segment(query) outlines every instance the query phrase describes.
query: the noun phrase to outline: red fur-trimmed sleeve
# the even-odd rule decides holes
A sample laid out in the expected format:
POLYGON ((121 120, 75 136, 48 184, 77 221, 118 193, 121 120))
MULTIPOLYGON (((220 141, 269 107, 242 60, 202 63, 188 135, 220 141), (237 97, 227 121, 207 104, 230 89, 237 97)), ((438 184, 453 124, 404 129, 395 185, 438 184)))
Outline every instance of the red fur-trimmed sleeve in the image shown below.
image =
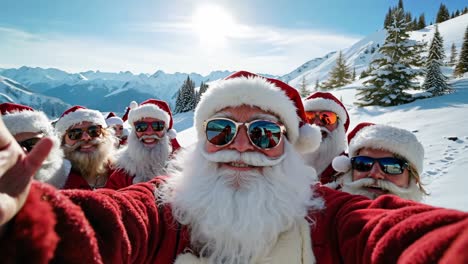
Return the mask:
POLYGON ((52 207, 47 202, 42 199, 42 192, 32 186, 28 197, 25 204, 21 210, 8 224, 5 231, 0 240, 0 253, 1 263, 27 263, 33 260, 37 263, 47 263, 53 258, 59 239, 54 230, 56 222, 52 207))
POLYGON ((317 223, 317 228, 323 227, 331 232, 331 241, 330 248, 339 252, 330 251, 331 255, 341 255, 341 261, 347 263, 435 263, 443 259, 452 260, 467 259, 468 252, 460 249, 468 246, 468 213, 447 209, 434 207, 406 200, 390 195, 381 196, 375 200, 368 200, 363 197, 346 194, 320 187, 319 191, 326 200, 327 211, 326 216, 317 223))

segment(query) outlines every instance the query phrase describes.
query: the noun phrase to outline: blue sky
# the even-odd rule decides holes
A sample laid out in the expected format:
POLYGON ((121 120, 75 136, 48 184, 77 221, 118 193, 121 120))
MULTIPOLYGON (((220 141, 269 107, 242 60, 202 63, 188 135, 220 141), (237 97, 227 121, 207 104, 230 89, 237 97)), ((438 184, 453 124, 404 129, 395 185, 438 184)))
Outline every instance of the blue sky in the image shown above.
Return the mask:
MULTIPOLYGON (((27 66, 52 67, 72 72, 95 70, 116 72, 129 70, 134 73, 153 73, 158 70, 169 72, 195 72, 206 74, 213 70, 235 70, 244 69, 262 73, 286 74, 310 59, 323 56, 328 52, 346 48, 363 37, 382 28, 383 18, 389 7, 396 5, 397 0, 329 0, 325 1, 301 0, 235 0, 198 1, 178 0, 165 1, 89 0, 63 1, 59 0, 3 0, 1 4, 2 14, 0 18, 0 68, 27 66)), ((405 0, 405 9, 417 17, 424 11, 427 23, 433 20, 441 1, 427 0, 405 0)), ((466 1, 458 0, 443 1, 451 12, 467 5, 466 1)))

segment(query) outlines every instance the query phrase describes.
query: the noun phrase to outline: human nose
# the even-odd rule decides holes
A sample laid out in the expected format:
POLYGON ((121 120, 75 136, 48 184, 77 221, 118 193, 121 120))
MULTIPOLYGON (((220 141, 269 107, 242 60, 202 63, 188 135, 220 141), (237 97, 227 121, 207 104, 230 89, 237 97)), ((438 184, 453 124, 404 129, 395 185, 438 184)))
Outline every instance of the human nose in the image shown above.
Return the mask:
POLYGON ((245 126, 240 126, 237 134, 234 140, 230 145, 229 143, 229 148, 232 149, 236 150, 240 152, 245 152, 250 150, 254 150, 254 148, 249 139, 247 134, 247 130, 245 126))
POLYGON ((374 179, 385 179, 385 175, 382 171, 377 161, 375 161, 370 171, 369 172, 369 177, 373 178, 374 179))
POLYGON ((81 140, 90 140, 91 138, 91 137, 85 129, 82 134, 81 140))

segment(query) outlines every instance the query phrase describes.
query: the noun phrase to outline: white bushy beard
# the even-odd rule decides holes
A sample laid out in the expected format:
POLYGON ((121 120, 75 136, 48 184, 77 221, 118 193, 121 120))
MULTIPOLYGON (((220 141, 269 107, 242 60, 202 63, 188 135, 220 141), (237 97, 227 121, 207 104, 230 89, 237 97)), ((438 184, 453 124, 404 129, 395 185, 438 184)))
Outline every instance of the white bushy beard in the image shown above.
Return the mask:
POLYGON ((204 141, 195 146, 179 153, 169 166, 169 177, 166 183, 156 192, 163 203, 170 204, 175 219, 190 228, 191 246, 211 263, 250 263, 260 259, 269 253, 280 233, 287 230, 307 216, 308 210, 317 210, 323 208, 323 199, 314 196, 312 184, 317 181, 315 170, 304 163, 303 159, 293 149, 289 143, 285 141, 285 154, 281 157, 273 160, 257 152, 240 153, 231 149, 210 154, 205 151, 204 141), (240 161, 255 166, 266 165, 261 173, 255 171, 241 172, 218 168, 218 162, 233 162, 240 161), (241 179, 240 185, 233 184, 232 179, 241 179), (231 174, 238 174, 236 178, 231 174))
POLYGON ((387 180, 383 180, 375 179, 368 177, 353 181, 352 178, 352 171, 349 171, 348 173, 342 176, 342 191, 349 192, 347 193, 362 195, 374 200, 376 198, 380 195, 369 191, 363 187, 376 186, 388 191, 388 194, 392 194, 401 197, 401 198, 420 202, 423 197, 423 193, 420 189, 416 182, 416 180, 412 178, 408 187, 406 188, 400 187, 391 182, 387 180))
POLYGON ((170 154, 172 150, 169 137, 166 135, 161 138, 157 137, 158 141, 156 145, 150 148, 145 146, 141 140, 137 138, 136 133, 131 133, 128 138, 128 143, 126 147, 119 152, 116 164, 116 167, 124 170, 129 175, 134 176, 133 183, 144 182, 150 180, 156 176, 165 174, 165 168, 170 154))
POLYGON ((79 141, 72 146, 65 144, 62 147, 64 151, 65 156, 71 163, 73 169, 77 171, 83 176, 92 178, 98 175, 107 175, 108 166, 112 163, 115 150, 115 137, 110 134, 109 135, 92 139, 88 142, 79 141), (94 144, 96 147, 95 151, 89 153, 81 152, 77 150, 82 144, 94 144))
POLYGON ((317 150, 313 152, 302 155, 308 164, 316 169, 318 175, 320 176, 325 169, 329 166, 334 158, 339 155, 346 150, 347 146, 346 137, 346 133, 343 125, 339 124, 336 129, 331 132, 325 127, 319 126, 320 130, 328 133, 328 136, 326 138, 322 138, 322 142, 317 150))
POLYGON ((58 137, 54 136, 48 136, 54 142, 52 149, 38 171, 36 172, 35 177, 36 180, 50 184, 58 188, 62 188, 67 180, 71 167, 70 163, 64 157, 63 151, 60 147, 60 141, 58 137))

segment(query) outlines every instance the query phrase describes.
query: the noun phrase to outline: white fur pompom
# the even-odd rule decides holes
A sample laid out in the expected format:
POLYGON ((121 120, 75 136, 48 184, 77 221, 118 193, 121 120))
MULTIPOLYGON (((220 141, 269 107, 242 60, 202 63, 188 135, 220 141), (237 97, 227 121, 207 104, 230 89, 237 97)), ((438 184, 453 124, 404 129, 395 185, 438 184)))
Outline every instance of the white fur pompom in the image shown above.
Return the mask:
POLYGON ((132 101, 129 105, 129 106, 130 109, 134 109, 138 107, 138 103, 136 101, 132 101))
POLYGON ((308 153, 313 152, 319 148, 321 141, 321 133, 319 128, 315 125, 306 124, 299 128, 299 137, 296 143, 295 144, 296 150, 297 150, 301 153, 308 153))
POLYGON ((168 137, 171 139, 177 138, 176 137, 177 135, 177 131, 174 129, 169 129, 167 132, 168 137))
POLYGON ((349 157, 342 155, 340 156, 338 156, 333 159, 332 164, 333 169, 337 171, 338 172, 346 172, 350 170, 351 168, 351 161, 349 157))

